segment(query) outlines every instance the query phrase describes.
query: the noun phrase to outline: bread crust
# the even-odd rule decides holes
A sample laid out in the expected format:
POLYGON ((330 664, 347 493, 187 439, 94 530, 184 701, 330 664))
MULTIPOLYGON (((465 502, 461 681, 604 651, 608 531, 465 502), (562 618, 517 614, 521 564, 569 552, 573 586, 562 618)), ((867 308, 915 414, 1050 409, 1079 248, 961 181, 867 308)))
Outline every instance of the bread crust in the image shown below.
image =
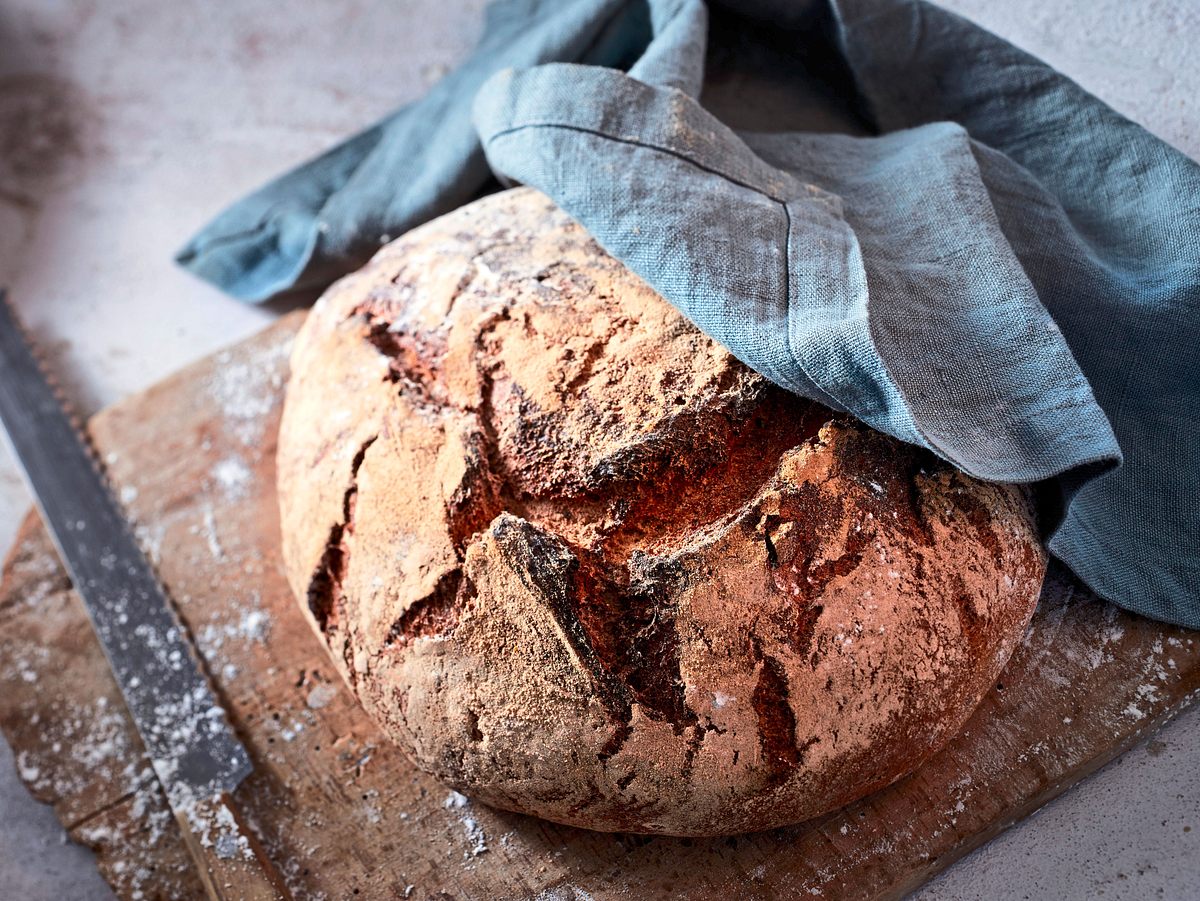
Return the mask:
POLYGON ((380 727, 423 768, 456 790, 493 805, 591 829, 684 835, 730 834, 798 822, 842 805, 911 772, 957 732, 995 681, 1036 606, 1046 563, 1022 489, 974 481, 931 456, 773 386, 703 335, 540 193, 520 188, 486 198, 411 232, 325 293, 298 336, 280 435, 278 473, 285 569, 303 608, 343 676, 380 727))

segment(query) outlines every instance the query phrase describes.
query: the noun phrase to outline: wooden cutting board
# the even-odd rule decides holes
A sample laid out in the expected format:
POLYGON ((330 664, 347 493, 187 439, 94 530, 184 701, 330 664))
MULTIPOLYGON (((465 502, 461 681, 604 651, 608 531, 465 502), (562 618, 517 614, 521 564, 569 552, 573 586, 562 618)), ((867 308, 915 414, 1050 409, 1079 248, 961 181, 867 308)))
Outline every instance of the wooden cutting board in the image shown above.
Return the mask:
MULTIPOLYGON (((807 824, 743 837, 697 840, 589 833, 487 808, 449 791, 414 769, 375 729, 342 685, 290 594, 279 559, 273 462, 276 432, 291 340, 302 319, 293 313, 259 335, 97 415, 90 428, 119 494, 193 636, 256 768, 237 798, 297 899, 570 899, 898 898, 1087 775, 1194 700, 1200 690, 1200 634, 1149 622, 1100 602, 1061 571, 1052 573, 1036 616, 1003 677, 960 736, 917 773, 847 808, 807 824)), ((33 513, 20 531, 0 585, 0 725, 14 751, 21 777, 36 797, 53 805, 72 838, 95 849, 103 875, 122 899, 189 899, 204 897, 84 612, 33 513)))

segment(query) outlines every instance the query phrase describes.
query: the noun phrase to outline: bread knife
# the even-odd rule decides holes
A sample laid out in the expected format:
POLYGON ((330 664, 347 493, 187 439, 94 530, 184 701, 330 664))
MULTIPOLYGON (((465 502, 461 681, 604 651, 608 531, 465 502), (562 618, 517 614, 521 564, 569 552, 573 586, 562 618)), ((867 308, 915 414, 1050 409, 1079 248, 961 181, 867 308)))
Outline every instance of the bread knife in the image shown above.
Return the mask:
POLYGON ((84 605, 169 804, 211 899, 289 899, 284 883, 238 811, 231 793, 252 770, 247 752, 236 736, 200 665, 191 642, 107 484, 91 445, 44 373, 4 294, 0 289, 0 428, 24 475, 55 546, 84 605))

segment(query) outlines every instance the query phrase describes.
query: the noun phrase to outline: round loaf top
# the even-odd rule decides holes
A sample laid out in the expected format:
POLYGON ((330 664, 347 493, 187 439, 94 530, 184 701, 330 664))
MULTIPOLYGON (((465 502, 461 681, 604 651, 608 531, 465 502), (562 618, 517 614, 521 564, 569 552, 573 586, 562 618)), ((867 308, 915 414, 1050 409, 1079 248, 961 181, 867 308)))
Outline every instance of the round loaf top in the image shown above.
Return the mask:
POLYGON ((843 805, 912 771, 957 732, 993 684, 1032 615, 1046 565, 1023 490, 975 481, 933 457, 772 385, 705 336, 541 194, 521 189, 488 197, 411 232, 324 294, 298 336, 279 441, 278 472, 285 563, 291 584, 337 667, 378 725, 424 769, 455 789, 489 804, 593 829, 687 835, 727 834, 797 822, 843 805))

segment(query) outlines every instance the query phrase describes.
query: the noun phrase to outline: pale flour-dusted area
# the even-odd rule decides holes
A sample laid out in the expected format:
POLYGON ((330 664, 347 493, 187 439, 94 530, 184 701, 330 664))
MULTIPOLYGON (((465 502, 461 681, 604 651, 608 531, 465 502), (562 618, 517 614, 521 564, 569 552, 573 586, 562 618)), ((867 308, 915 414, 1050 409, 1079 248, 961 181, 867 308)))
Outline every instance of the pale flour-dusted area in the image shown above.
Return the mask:
MULTIPOLYGON (((112 4, 15 0, 0 10, 0 275, 78 407, 88 414, 202 356, 258 330, 280 311, 242 307, 178 272, 169 260, 177 245, 222 205, 419 93, 467 50, 480 25, 481 2, 414 2, 401 7, 247 2, 226 10, 126 0, 112 4)), ((1192 711, 1067 795, 954 867, 917 895, 924 898, 1112 897, 1191 897, 1200 881, 1200 720, 1192 711)), ((1000 4, 955 0, 947 4, 1031 50, 1192 156, 1200 156, 1197 104, 1200 70, 1191 53, 1200 13, 1188 0, 1139 4, 1023 1, 1000 4)), ((61 830, 48 810, 33 803, 16 777, 38 783, 30 757, 0 760, 0 895, 30 898, 106 897, 89 853, 61 842, 61 830)), ((159 522, 143 537, 150 550, 176 540, 215 559, 243 552, 216 524, 219 505, 244 503, 254 490, 252 448, 266 400, 240 393, 235 370, 213 373, 207 389, 220 403, 233 440, 203 470, 203 503, 174 539, 159 522)), ((113 697, 90 699, 77 725, 54 738, 77 767, 65 780, 112 767, 133 805, 143 803, 137 772, 124 773, 113 697)), ((261 653, 277 625, 263 599, 247 595, 229 616, 215 616, 196 629, 200 646, 216 658, 261 653)), ((448 841, 469 855, 501 840, 487 818, 453 796, 437 796, 448 841)), ((329 682, 305 685, 301 704, 269 729, 280 748, 294 748, 331 700, 329 682)), ((0 464, 0 545, 8 547, 29 504, 6 457, 0 464)), ((1155 704, 1171 675, 1169 643, 1142 673, 1146 705, 1155 704)), ((33 688, 37 659, 0 659, 0 667, 33 688)), ((969 785, 956 787, 940 815, 950 824, 971 802, 969 785)), ((371 787, 353 800, 365 824, 385 813, 371 787)), ((1113 665, 1101 641, 1091 659, 1066 661, 1084 671, 1113 665)), ((225 658, 220 677, 235 683, 239 664, 225 658)), ((1131 700, 1126 719, 1136 725, 1146 709, 1131 700)), ((99 839, 108 827, 102 816, 86 826, 99 839)), ((131 486, 121 500, 136 510, 139 498, 131 486)), ((1102 618, 1093 624, 1098 636, 1111 626, 1102 618)))

